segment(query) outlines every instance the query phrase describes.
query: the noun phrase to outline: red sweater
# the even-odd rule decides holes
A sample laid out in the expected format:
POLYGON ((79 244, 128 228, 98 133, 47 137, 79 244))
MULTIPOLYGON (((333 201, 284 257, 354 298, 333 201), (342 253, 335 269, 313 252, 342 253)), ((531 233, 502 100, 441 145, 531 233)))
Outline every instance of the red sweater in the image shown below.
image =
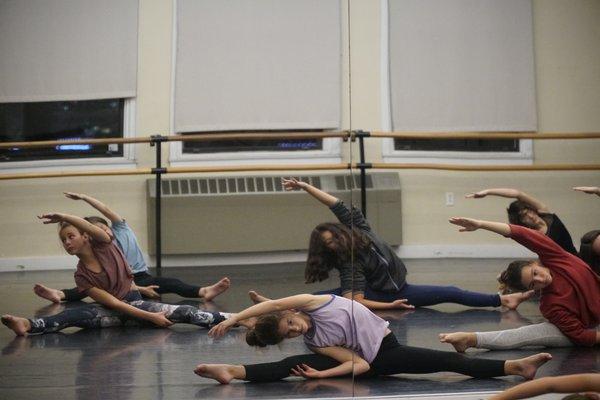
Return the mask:
POLYGON ((564 250, 550 238, 538 231, 515 225, 510 225, 511 233, 510 237, 538 255, 542 265, 550 270, 553 283, 541 290, 540 311, 547 320, 558 327, 561 331, 575 343, 579 345, 592 346, 596 343, 596 332, 595 328, 600 322, 600 277, 594 273, 588 265, 580 259, 564 250))

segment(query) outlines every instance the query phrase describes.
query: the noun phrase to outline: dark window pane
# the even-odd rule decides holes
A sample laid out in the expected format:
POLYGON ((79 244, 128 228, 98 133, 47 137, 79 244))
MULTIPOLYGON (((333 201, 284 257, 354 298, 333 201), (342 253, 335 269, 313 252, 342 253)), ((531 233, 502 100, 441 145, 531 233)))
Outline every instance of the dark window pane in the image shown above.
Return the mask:
POLYGON ((108 100, 72 101, 23 103, 6 103, 0 104, 0 142, 40 141, 55 140, 73 140, 73 144, 57 146, 50 148, 36 148, 30 149, 22 148, 0 149, 0 161, 17 161, 63 159, 103 157, 123 157, 123 144, 97 145, 77 144, 77 140, 86 139, 96 139, 119 138, 123 137, 124 114, 124 99, 107 99, 108 100))
POLYGON ((482 140, 476 139, 442 139, 438 140, 426 139, 394 139, 394 150, 401 150, 426 151, 453 151, 476 152, 519 152, 519 140, 507 139, 482 140))
MULTIPOLYGON (((183 154, 190 154, 215 153, 222 152, 236 152, 259 151, 294 151, 323 150, 322 139, 299 139, 293 140, 281 139, 275 139, 271 140, 226 140, 204 141, 183 142, 183 154)), ((240 133, 267 133, 264 131, 245 131, 240 133)), ((269 131, 275 136, 279 132, 275 131, 269 131)))

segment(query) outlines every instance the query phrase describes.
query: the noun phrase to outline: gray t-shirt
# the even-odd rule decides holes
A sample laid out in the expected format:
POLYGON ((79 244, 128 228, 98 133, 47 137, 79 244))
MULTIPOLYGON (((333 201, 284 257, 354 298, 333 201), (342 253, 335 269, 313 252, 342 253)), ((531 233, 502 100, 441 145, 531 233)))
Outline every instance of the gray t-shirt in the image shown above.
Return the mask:
POLYGON ((148 269, 147 265, 144 259, 136 237, 134 233, 124 220, 122 221, 114 222, 110 225, 118 245, 124 254, 133 274, 147 271, 148 269))
POLYGON ((311 319, 312 327, 304 336, 304 342, 310 347, 329 347, 340 346, 352 350, 369 363, 373 361, 377 355, 389 323, 376 315, 363 305, 347 298, 332 295, 331 300, 313 311, 304 311, 311 319))

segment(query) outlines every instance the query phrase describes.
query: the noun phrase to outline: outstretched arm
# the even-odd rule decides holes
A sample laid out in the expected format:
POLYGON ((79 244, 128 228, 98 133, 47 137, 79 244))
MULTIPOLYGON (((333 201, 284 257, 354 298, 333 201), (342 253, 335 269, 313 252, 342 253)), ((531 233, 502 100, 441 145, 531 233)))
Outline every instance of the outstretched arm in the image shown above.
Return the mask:
POLYGON ((520 191, 516 189, 506 188, 491 188, 476 192, 465 195, 466 198, 482 198, 490 195, 516 199, 526 203, 538 212, 546 213, 550 211, 547 206, 539 200, 535 198, 524 192, 520 191))
POLYGON ((597 187, 586 186, 582 187, 573 187, 573 190, 583 192, 589 194, 595 194, 598 196, 600 196, 600 187, 597 187))
POLYGON ((132 306, 131 305, 116 298, 112 295, 104 290, 96 287, 93 287, 87 290, 87 295, 99 303, 108 308, 118 311, 136 318, 149 321, 158 326, 165 327, 172 325, 173 323, 167 319, 164 312, 155 313, 142 310, 132 306))
POLYGON ((283 186, 285 190, 290 191, 296 189, 301 189, 305 191, 326 206, 330 207, 336 204, 339 200, 339 199, 305 182, 299 181, 294 178, 288 179, 282 179, 283 186))
POLYGON ((76 193, 72 192, 64 192, 65 196, 70 199, 77 200, 82 200, 84 201, 104 215, 107 218, 111 221, 111 223, 123 221, 122 217, 112 210, 106 205, 100 201, 92 197, 85 194, 76 193))
POLYGON ((87 233, 95 240, 99 242, 107 243, 111 243, 111 238, 105 231, 98 227, 79 217, 67 214, 59 213, 49 213, 38 216, 38 218, 42 220, 44 224, 58 223, 63 222, 69 223, 81 231, 87 233))
POLYGON ((354 352, 348 349, 335 346, 337 347, 310 347, 313 352, 327 356, 341 363, 337 366, 326 370, 319 371, 305 364, 299 365, 292 369, 293 375, 300 376, 309 379, 318 379, 335 377, 352 374, 359 375, 367 372, 370 368, 368 363, 354 352))
POLYGON ((316 308, 329 300, 331 296, 325 295, 298 294, 293 296, 277 299, 265 301, 254 305, 238 313, 233 315, 228 319, 213 327, 209 332, 209 336, 215 337, 219 337, 226 333, 228 329, 243 320, 274 312, 278 312, 292 309, 297 310, 308 310, 316 308))
POLYGON ((465 232, 474 231, 480 229, 487 230, 505 236, 510 236, 511 232, 510 226, 506 223, 478 220, 469 218, 457 217, 453 217, 449 219, 449 223, 462 227, 458 230, 461 232, 465 232))
POLYGON ((548 393, 562 393, 585 392, 596 392, 600 391, 600 374, 593 374, 585 374, 569 375, 553 377, 545 377, 526 382, 513 387, 503 392, 489 398, 489 400, 512 400, 529 398, 548 393))

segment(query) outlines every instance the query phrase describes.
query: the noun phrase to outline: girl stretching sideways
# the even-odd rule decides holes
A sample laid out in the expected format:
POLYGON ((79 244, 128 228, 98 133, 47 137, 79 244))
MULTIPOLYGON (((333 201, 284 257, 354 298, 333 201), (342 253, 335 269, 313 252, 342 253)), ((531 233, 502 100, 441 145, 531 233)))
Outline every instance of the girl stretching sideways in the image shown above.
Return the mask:
POLYGON ((283 184, 286 190, 302 189, 329 208, 338 219, 340 223, 321 223, 311 232, 305 276, 307 284, 327 279, 332 269, 338 269, 342 287, 317 294, 331 293, 356 300, 370 309, 387 309, 420 307, 444 303, 456 303, 474 307, 493 307, 504 306, 513 310, 523 301, 532 296, 534 292, 512 294, 508 295, 486 294, 468 291, 452 286, 413 285, 406 282, 407 269, 393 249, 373 232, 369 224, 360 211, 354 208, 350 210, 337 198, 307 183, 291 179, 284 179, 283 184))
POLYGON ((593 346, 600 343, 600 332, 595 329, 600 322, 600 277, 580 258, 566 251, 550 238, 539 231, 516 225, 456 217, 450 219, 450 223, 460 226, 461 233, 483 229, 511 238, 535 253, 539 256, 539 260, 519 260, 512 262, 499 278, 501 283, 514 291, 540 290, 540 311, 549 322, 525 326, 515 329, 491 332, 460 332, 440 335, 440 340, 453 345, 457 351, 462 352, 471 347, 491 349, 511 349, 529 346, 563 347, 568 346, 593 346))
POLYGON ((195 373, 200 376, 214 379, 223 384, 235 379, 257 382, 276 381, 292 375, 308 378, 327 378, 352 374, 373 376, 406 373, 430 373, 442 371, 449 371, 482 378, 510 375, 518 375, 530 380, 535 376, 537 369, 551 358, 551 354, 543 353, 516 360, 496 360, 466 357, 460 354, 400 345, 388 327, 388 322, 382 319, 361 304, 346 298, 333 295, 319 295, 302 294, 275 300, 268 300, 254 305, 209 330, 209 335, 219 337, 242 319, 257 317, 255 327, 247 332, 246 339, 248 344, 262 347, 279 343, 284 339, 303 336, 305 343, 314 354, 293 356, 277 362, 249 365, 201 364, 196 367, 195 373))
POLYGON ((86 328, 97 328, 123 325, 130 321, 146 321, 157 326, 166 327, 176 323, 187 323, 207 328, 225 320, 229 315, 204 311, 188 305, 176 306, 142 300, 141 296, 135 284, 127 262, 122 252, 105 230, 79 217, 66 214, 52 213, 38 217, 46 224, 59 223, 59 235, 64 248, 68 254, 77 256, 79 260, 75 274, 75 280, 78 291, 92 298, 102 306, 92 304, 62 312, 53 316, 28 319, 4 314, 1 319, 4 324, 18 335, 37 334, 55 332, 71 326, 86 328))

